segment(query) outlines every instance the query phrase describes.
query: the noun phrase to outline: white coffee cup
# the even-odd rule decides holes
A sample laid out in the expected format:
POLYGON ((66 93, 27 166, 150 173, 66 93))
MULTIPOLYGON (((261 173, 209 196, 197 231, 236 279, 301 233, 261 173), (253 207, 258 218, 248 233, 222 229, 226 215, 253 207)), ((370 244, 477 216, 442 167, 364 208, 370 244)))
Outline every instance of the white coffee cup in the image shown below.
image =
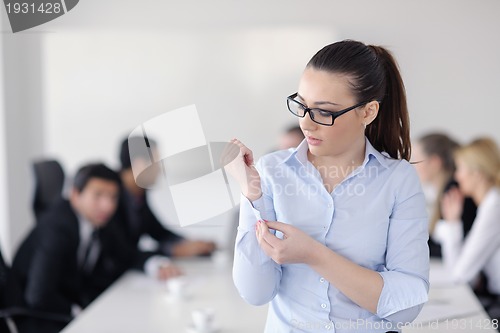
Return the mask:
POLYGON ((186 296, 187 282, 187 280, 183 277, 175 277, 167 280, 166 283, 168 292, 173 296, 177 298, 182 298, 186 296))
POLYGON ((211 256, 212 260, 212 261, 215 265, 215 266, 223 268, 229 266, 230 262, 231 264, 231 259, 229 253, 226 251, 218 250, 213 252, 211 256))
POLYGON ((208 308, 203 308, 197 309, 192 311, 192 317, 194 328, 201 333, 211 332, 213 328, 214 314, 215 316, 214 309, 206 307, 208 308))

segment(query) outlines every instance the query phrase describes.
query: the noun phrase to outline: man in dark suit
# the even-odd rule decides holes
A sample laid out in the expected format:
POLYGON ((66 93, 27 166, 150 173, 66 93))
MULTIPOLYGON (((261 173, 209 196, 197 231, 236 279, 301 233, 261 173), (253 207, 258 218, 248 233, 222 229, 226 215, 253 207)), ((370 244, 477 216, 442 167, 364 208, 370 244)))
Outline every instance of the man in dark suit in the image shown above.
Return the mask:
MULTIPOLYGON (((196 240, 188 240, 165 228, 156 217, 149 207, 147 200, 147 191, 143 188, 148 188, 155 183, 159 170, 157 162, 152 164, 149 153, 136 147, 144 147, 145 143, 144 138, 139 136, 132 136, 122 141, 120 155, 121 169, 120 174, 124 187, 122 197, 125 204, 123 212, 127 217, 120 220, 131 244, 136 247, 142 235, 148 235, 158 242, 159 250, 155 252, 140 252, 136 265, 143 268, 148 274, 164 279, 177 274, 177 270, 170 266, 167 257, 185 257, 203 255, 207 255, 215 250, 215 243, 196 240), (135 179, 133 170, 143 170, 139 179, 135 179), (129 148, 133 151, 132 157, 129 148)), ((153 155, 158 155, 156 143, 152 140, 147 141, 153 155)))
MULTIPOLYGON (((93 164, 82 167, 76 174, 69 201, 61 201, 47 212, 39 221, 18 250, 12 265, 12 275, 22 293, 18 299, 23 305, 34 309, 69 315, 73 314, 90 303, 122 273, 127 269, 134 251, 128 245, 122 231, 112 219, 116 212, 121 184, 118 174, 102 164, 93 164)), ((57 332, 65 325, 60 323, 27 319, 19 323, 22 332, 57 332)))

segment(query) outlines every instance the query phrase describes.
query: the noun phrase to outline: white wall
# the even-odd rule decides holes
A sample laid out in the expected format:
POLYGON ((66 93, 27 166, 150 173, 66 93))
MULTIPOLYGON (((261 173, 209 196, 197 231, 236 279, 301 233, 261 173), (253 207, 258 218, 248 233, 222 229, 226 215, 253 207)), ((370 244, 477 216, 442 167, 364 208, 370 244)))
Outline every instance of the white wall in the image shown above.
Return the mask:
MULTIPOLYGON (((3 58, 3 52, 0 52, 0 184, 7 184, 7 169, 6 134, 5 111, 5 101, 4 99, 5 83, 3 72, 4 63, 3 58)), ((8 188, 5 186, 0 186, 0 249, 4 259, 10 259, 11 255, 10 234, 9 211, 8 188)), ((3 34, 0 34, 0 45, 3 45, 3 34)), ((4 22, 0 15, 0 28, 4 22)))
POLYGON ((43 89, 41 77, 41 33, 28 33, 16 35, 8 32, 5 19, 5 12, 2 10, 2 40, 1 47, 3 72, 2 77, 3 84, 2 91, 3 96, 1 100, 2 106, 1 110, 5 125, 0 133, 4 139, 0 141, 6 154, 6 158, 1 160, 7 172, 7 176, 1 187, 7 190, 8 200, 1 203, 9 207, 5 210, 10 228, 3 230, 8 234, 1 236, 9 239, 5 241, 9 247, 6 252, 7 260, 34 222, 31 206, 32 192, 33 192, 31 162, 43 154, 44 140, 42 121, 43 96, 43 89))
MULTIPOLYGON (((408 94, 413 137, 432 130, 445 130, 463 143, 478 135, 490 135, 500 142, 500 114, 496 109, 496 91, 500 85, 500 46, 498 42, 500 2, 496 0, 471 1, 467 0, 415 1, 379 0, 342 1, 324 0, 313 1, 289 0, 238 2, 228 0, 200 1, 165 1, 85 0, 63 17, 30 31, 41 39, 40 46, 21 38, 13 39, 13 45, 42 60, 40 76, 30 76, 29 84, 21 74, 19 89, 27 85, 31 88, 28 97, 41 102, 42 119, 32 112, 25 115, 36 119, 42 130, 33 134, 40 152, 58 157, 71 174, 80 163, 101 158, 115 167, 117 160, 117 147, 119 139, 143 121, 174 108, 194 103, 198 106, 207 140, 226 140, 236 135, 253 148, 257 156, 273 148, 280 131, 293 120, 285 109, 284 98, 295 90, 303 66, 317 49, 333 40, 348 38, 384 45, 393 51, 400 64, 408 94)), ((23 184, 25 178, 17 170, 9 169, 9 177, 23 184)), ((6 119, 19 130, 23 128, 23 122, 6 119)))
POLYGON ((495 93, 500 83, 500 45, 495 42, 500 25, 496 15, 500 10, 500 2, 493 0, 486 0, 478 4, 467 0, 424 1, 416 2, 391 0, 346 2, 332 1, 284 1, 240 3, 222 0, 208 3, 143 0, 140 7, 133 1, 88 1, 79 4, 74 11, 46 26, 58 33, 44 34, 44 84, 47 88, 46 117, 47 151, 61 156, 71 168, 91 157, 104 158, 111 163, 116 162, 116 145, 118 138, 141 121, 176 107, 196 102, 209 139, 222 140, 235 135, 242 138, 259 153, 266 152, 274 143, 279 132, 290 119, 284 107, 284 97, 295 90, 299 76, 306 62, 319 47, 338 38, 351 38, 387 46, 394 52, 401 66, 408 92, 413 134, 419 135, 430 130, 446 130, 463 142, 483 133, 500 139, 496 124, 500 116, 494 110, 496 98, 495 93))
POLYGON ((103 159, 113 165, 117 162, 119 141, 141 123, 170 110, 190 104, 196 104, 207 141, 227 141, 235 136, 242 138, 260 153, 268 151, 276 136, 287 122, 296 121, 284 106, 285 97, 295 91, 298 78, 308 58, 318 47, 336 38, 333 30, 289 26, 264 29, 258 27, 238 28, 228 31, 218 28, 207 29, 203 31, 183 30, 157 32, 149 31, 120 33, 112 32, 66 33, 51 34, 44 37, 44 86, 46 90, 46 151, 60 156, 70 170, 90 159, 103 159), (288 40, 292 36, 301 40, 301 48, 290 54, 288 40))

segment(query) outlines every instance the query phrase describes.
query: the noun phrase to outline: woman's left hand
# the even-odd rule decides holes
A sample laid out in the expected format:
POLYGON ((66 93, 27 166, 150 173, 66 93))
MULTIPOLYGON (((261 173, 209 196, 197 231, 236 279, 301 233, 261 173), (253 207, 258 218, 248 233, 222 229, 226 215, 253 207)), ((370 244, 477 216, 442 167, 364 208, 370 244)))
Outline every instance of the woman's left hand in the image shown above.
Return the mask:
POLYGON ((264 252, 278 264, 299 263, 311 264, 314 260, 317 246, 321 244, 299 229, 293 226, 281 222, 271 221, 258 221, 256 225, 256 235, 260 246, 264 252), (268 230, 273 229, 283 233, 283 240, 277 237, 268 230))

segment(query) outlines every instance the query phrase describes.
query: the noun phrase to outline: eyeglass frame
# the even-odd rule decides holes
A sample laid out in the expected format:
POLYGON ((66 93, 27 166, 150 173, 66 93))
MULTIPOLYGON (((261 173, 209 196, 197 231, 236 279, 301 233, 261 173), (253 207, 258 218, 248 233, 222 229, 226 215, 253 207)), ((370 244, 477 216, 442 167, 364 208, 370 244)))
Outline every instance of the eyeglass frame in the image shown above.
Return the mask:
POLYGON ((318 108, 310 108, 294 99, 298 96, 298 92, 297 92, 287 97, 287 107, 290 113, 298 117, 304 118, 308 112, 309 116, 312 121, 318 124, 326 126, 333 126, 335 119, 348 112, 361 106, 368 104, 371 101, 363 102, 359 103, 355 105, 339 111, 334 112, 318 108), (321 123, 317 121, 312 117, 310 111, 317 110, 331 114, 332 118, 332 124, 327 124, 321 123), (293 112, 290 108, 290 102, 294 102, 300 105, 304 108, 304 115, 300 116, 293 112))

